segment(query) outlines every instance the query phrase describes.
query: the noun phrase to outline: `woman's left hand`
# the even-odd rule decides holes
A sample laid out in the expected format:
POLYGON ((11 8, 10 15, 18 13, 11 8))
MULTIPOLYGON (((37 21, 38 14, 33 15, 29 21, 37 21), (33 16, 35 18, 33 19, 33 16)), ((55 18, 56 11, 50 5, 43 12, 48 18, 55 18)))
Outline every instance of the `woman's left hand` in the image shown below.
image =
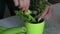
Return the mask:
POLYGON ((50 5, 46 5, 45 9, 41 16, 38 17, 38 23, 42 18, 45 19, 49 19, 52 15, 52 7, 54 6, 50 5))

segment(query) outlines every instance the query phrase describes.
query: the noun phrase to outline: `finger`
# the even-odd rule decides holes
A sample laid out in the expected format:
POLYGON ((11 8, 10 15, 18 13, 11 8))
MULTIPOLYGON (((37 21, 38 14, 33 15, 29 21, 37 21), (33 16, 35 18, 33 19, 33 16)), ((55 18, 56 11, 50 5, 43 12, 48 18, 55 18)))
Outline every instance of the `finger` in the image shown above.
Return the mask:
POLYGON ((24 0, 23 7, 23 9, 21 10, 25 11, 25 6, 26 8, 25 4, 26 6, 26 0, 24 0))
POLYGON ((24 0, 19 0, 19 7, 21 10, 24 6, 24 0))
POLYGON ((48 11, 49 7, 50 6, 46 5, 45 9, 41 16, 39 16, 38 21, 42 20, 41 19, 42 17, 43 19, 46 15, 48 11))
POLYGON ((52 4, 49 9, 49 13, 52 13, 53 9, 53 8, 52 4))
POLYGON ((26 14, 29 9, 29 5, 28 4, 25 8, 24 14, 26 15, 26 14))
POLYGON ((44 16, 41 18, 45 18, 44 17, 48 12, 49 7, 50 6, 46 5, 45 9, 41 16, 44 16))
POLYGON ((24 13, 25 15, 28 10, 30 5, 30 0, 28 0, 27 2, 26 0, 25 9, 24 13))
POLYGON ((23 13, 25 11, 25 7, 23 7, 22 9, 23 13))
POLYGON ((26 7, 24 11, 25 16, 28 10, 28 7, 26 7))
POLYGON ((46 19, 50 19, 52 16, 53 7, 52 4, 49 8, 49 11, 45 18, 46 19))
POLYGON ((19 5, 18 0, 13 0, 16 7, 17 6, 19 5))
POLYGON ((45 16, 47 13, 49 8, 50 7, 46 5, 45 9, 41 16, 39 16, 39 18, 44 18, 42 16, 45 16))

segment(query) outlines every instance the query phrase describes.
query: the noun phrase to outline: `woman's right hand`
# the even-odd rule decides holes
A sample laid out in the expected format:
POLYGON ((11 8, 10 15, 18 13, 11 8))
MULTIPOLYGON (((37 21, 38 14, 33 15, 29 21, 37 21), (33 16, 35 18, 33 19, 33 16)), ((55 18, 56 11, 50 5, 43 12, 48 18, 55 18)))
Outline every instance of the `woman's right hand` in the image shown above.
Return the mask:
POLYGON ((28 10, 30 5, 30 0, 14 0, 15 6, 16 6, 23 11, 24 11, 24 13, 25 15, 28 10))

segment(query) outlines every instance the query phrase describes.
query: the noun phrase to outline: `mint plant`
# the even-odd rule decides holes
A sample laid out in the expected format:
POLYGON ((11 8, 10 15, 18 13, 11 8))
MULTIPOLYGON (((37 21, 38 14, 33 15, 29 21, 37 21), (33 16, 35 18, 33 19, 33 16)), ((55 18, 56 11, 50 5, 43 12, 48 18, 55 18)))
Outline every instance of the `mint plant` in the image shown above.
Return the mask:
POLYGON ((37 22, 38 16, 39 15, 41 15, 42 14, 44 9, 45 9, 45 6, 47 2, 46 0, 31 0, 30 5, 30 7, 26 15, 24 15, 23 11, 19 10, 20 11, 15 11, 15 12, 19 17, 25 21, 32 22, 37 22))

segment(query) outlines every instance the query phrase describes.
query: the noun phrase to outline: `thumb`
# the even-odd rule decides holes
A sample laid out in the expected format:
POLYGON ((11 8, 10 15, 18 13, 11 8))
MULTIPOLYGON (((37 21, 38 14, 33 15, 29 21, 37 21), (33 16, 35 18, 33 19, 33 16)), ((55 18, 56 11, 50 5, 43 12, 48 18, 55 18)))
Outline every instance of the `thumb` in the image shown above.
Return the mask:
POLYGON ((50 6, 46 5, 45 9, 42 14, 40 17, 39 15, 38 22, 42 19, 44 19, 44 18, 48 12, 49 7, 50 6))

